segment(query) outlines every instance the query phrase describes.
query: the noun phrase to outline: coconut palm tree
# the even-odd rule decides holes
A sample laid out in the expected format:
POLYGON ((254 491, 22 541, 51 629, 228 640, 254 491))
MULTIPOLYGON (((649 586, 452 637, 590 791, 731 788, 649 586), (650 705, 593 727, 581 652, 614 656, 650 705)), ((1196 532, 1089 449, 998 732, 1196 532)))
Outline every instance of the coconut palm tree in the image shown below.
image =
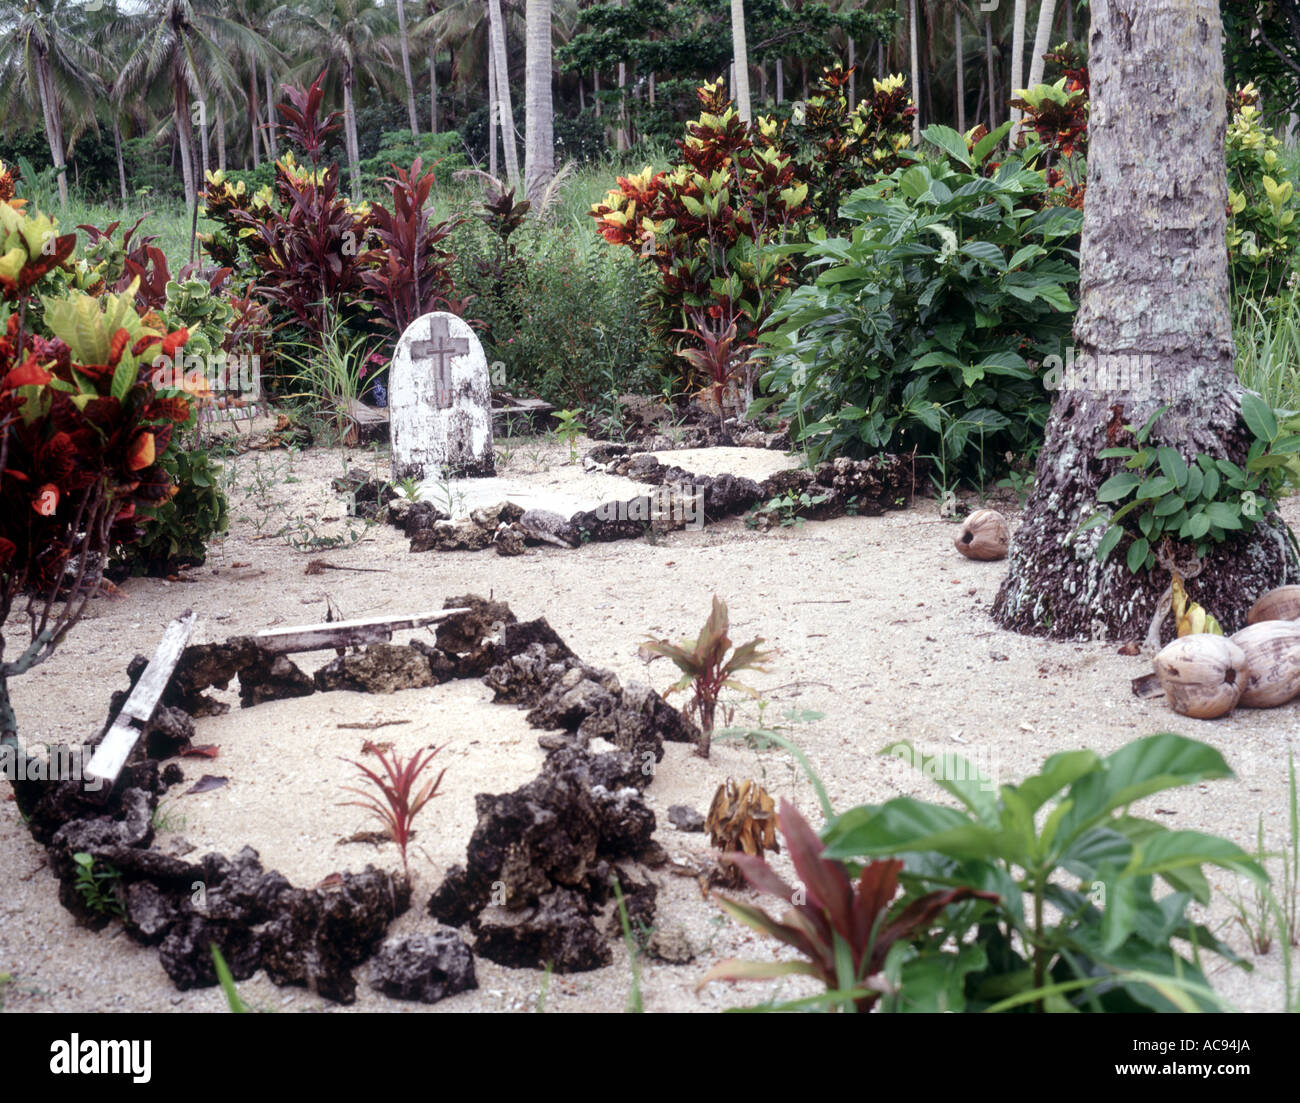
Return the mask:
POLYGON ((414 87, 412 76, 404 0, 396 0, 396 6, 399 32, 400 48, 407 99, 410 127, 413 134, 418 134, 418 124, 415 105, 414 87))
MULTIPOLYGON (((909 14, 908 18, 911 82, 911 89, 914 102, 919 102, 920 77, 919 54, 919 37, 917 0, 909 0, 909 14)), ((913 115, 913 145, 919 144, 920 136, 920 111, 913 115)))
POLYGON ((552 94, 552 47, 551 0, 527 0, 526 17, 525 136, 525 191, 535 210, 554 174, 554 116, 552 94))
POLYGON ((743 0, 730 0, 730 8, 733 45, 733 60, 734 82, 732 92, 740 119, 747 124, 751 121, 751 110, 749 86, 748 57, 746 38, 743 0))
POLYGON ((22 0, 23 7, 0 18, 0 36, 0 105, 7 106, 18 100, 33 108, 39 107, 53 166, 57 169, 60 204, 67 205, 65 110, 70 110, 76 117, 93 120, 93 108, 97 89, 93 75, 97 54, 87 43, 87 10, 72 0, 22 0))
MULTIPOLYGON (((1015 0, 1013 12, 1012 51, 1010 74, 1010 94, 1014 98, 1023 86, 1024 41, 1027 9, 1027 0, 1015 0)), ((1021 116, 1021 110, 1012 107, 1010 117, 1017 124, 1021 116)), ((1011 138, 1014 143, 1017 128, 1013 126, 1011 138)))
POLYGON ((229 89, 237 85, 237 76, 230 59, 245 50, 265 48, 260 34, 230 16, 223 0, 151 0, 139 15, 126 16, 124 26, 137 44, 130 52, 112 89, 118 101, 131 94, 165 87, 169 94, 172 119, 177 131, 187 209, 194 212, 200 177, 195 164, 194 122, 206 122, 208 101, 217 96, 229 97, 229 89))
POLYGON ((359 81, 364 78, 380 88, 387 84, 387 74, 395 64, 394 51, 397 47, 396 23, 389 8, 377 4, 375 0, 313 0, 306 4, 281 11, 284 39, 290 50, 305 59, 292 73, 292 79, 308 83, 323 69, 327 70, 326 87, 338 95, 342 103, 345 147, 353 196, 359 198, 361 190, 360 160, 355 101, 359 81))
POLYGON ((1033 52, 1031 59, 1028 87, 1032 87, 1042 82, 1044 67, 1044 56, 1050 48, 1050 39, 1056 8, 1056 0, 1042 0, 1040 7, 1033 52))
POLYGON ((497 90, 497 117, 500 124, 506 172, 511 187, 517 189, 520 183, 517 151, 515 141, 512 105, 509 84, 505 28, 501 0, 488 0, 488 10, 493 33, 493 45, 497 90))

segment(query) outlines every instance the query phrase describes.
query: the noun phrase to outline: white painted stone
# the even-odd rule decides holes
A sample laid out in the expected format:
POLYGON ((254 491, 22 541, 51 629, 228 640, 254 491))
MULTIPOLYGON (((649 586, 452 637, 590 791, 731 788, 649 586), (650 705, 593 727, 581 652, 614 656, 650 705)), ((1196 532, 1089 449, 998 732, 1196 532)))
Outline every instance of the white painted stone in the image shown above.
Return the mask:
POLYGON ((411 323, 397 343, 389 373, 389 409, 394 475, 421 478, 445 473, 452 476, 490 476, 495 474, 489 369, 483 349, 471 327, 458 316, 445 312, 431 312, 411 323))

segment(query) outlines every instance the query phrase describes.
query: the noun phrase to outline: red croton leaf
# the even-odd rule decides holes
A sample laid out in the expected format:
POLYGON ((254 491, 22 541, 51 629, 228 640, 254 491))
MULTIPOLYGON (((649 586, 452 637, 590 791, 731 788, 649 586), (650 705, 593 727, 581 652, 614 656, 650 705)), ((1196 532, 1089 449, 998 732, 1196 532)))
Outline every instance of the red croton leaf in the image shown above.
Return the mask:
POLYGON ((38 364, 34 356, 29 356, 23 364, 9 372, 2 383, 5 390, 23 386, 33 385, 42 386, 50 383, 53 377, 38 364))
POLYGON ((133 439, 128 452, 127 467, 133 471, 138 471, 153 465, 156 458, 156 448, 155 437, 152 432, 141 432, 133 439))

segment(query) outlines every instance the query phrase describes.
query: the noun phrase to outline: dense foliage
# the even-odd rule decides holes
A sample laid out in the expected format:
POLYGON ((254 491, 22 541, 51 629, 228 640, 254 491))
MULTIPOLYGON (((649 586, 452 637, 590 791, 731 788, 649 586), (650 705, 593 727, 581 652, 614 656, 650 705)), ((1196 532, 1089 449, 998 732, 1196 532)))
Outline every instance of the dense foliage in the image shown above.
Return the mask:
POLYGON ((801 252, 816 280, 795 289, 771 317, 765 337, 773 355, 762 385, 770 394, 760 402, 792 420, 792 437, 815 458, 917 449, 938 459, 942 469, 955 464, 966 470, 1007 453, 1033 449, 1051 403, 1041 366, 1047 357, 1061 354, 1070 332, 1080 211, 1041 203, 1048 189, 1043 176, 1012 156, 984 175, 1001 131, 971 145, 949 128, 931 127, 924 134, 933 148, 923 162, 899 169, 847 198, 841 209, 854 228, 849 236, 813 240, 801 252))

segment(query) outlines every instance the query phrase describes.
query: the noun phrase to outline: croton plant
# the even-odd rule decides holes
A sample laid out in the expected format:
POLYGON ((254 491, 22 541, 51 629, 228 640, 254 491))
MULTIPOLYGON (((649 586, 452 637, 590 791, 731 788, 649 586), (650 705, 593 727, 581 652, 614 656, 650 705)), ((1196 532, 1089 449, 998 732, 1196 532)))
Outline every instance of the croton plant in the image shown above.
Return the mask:
POLYGON ((4 660, 4 637, 0 634, 0 737, 12 736, 15 724, 7 699, 6 680, 47 657, 80 615, 90 594, 97 589, 108 551, 138 538, 141 515, 177 491, 162 465, 176 426, 190 421, 191 406, 181 392, 156 388, 151 366, 157 356, 173 357, 189 336, 184 329, 169 332, 148 326, 134 307, 134 289, 89 295, 74 286, 76 235, 59 233, 54 222, 14 201, 14 176, 0 167, 0 237, 0 633, 14 608, 23 606, 29 642, 17 658, 4 660))

